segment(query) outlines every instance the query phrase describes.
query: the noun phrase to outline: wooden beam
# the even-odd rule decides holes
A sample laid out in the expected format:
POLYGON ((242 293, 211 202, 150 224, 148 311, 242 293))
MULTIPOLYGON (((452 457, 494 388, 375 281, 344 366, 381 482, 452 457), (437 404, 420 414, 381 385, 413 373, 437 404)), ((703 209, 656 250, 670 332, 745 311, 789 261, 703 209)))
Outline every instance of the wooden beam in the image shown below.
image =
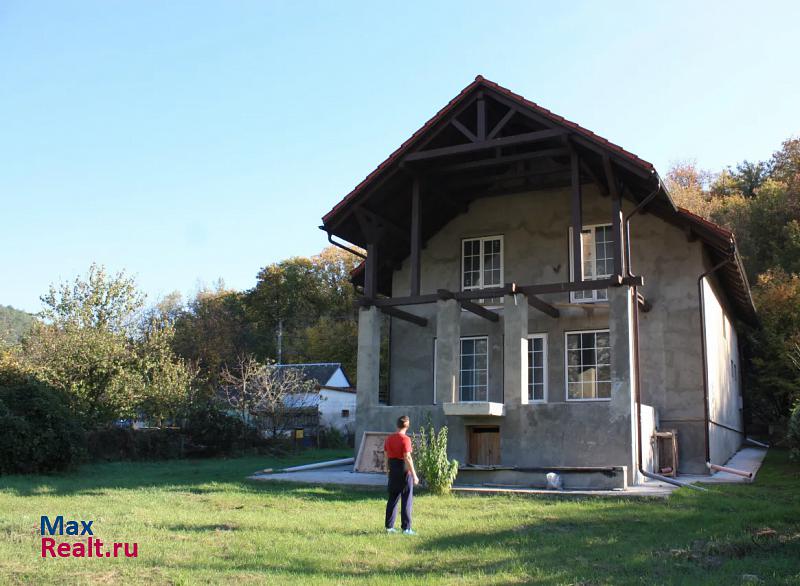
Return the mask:
POLYGON ((459 121, 454 118, 451 120, 451 124, 456 128, 473 143, 480 141, 479 137, 474 134, 464 125, 459 121))
POLYGON ((583 281, 582 252, 582 196, 580 178, 580 160, 577 152, 574 147, 570 149, 571 202, 572 249, 573 255, 572 261, 573 271, 573 281, 579 283, 583 281))
POLYGON ((497 135, 510 120, 518 110, 514 107, 510 107, 508 111, 495 126, 491 131, 487 137, 489 139, 494 139, 497 135))
POLYGON ((478 95, 477 104, 477 138, 480 142, 486 140, 486 105, 483 93, 478 95))
POLYGON ((580 159, 580 167, 597 187, 600 189, 601 195, 605 197, 609 195, 609 192, 604 182, 600 181, 597 176, 585 160, 586 159, 580 159))
POLYGON ((444 174, 454 172, 477 169, 501 165, 522 161, 534 160, 540 158, 549 158, 569 155, 569 151, 565 148, 554 148, 513 155, 496 157, 490 159, 486 159, 443 166, 430 171, 437 174, 444 174))
MULTIPOLYGON (((388 229, 396 236, 406 242, 409 240, 409 233, 404 229, 374 212, 363 207, 359 206, 355 211, 357 217, 362 226, 362 231, 364 230, 365 220, 378 230, 388 229)), ((365 233, 368 239, 372 237, 365 233)))
MULTIPOLYGON (((518 292, 531 296, 608 288, 619 284, 618 280, 611 278, 592 281, 551 283, 522 286, 511 284, 498 287, 452 293, 457 300, 471 300, 485 298, 501 297, 507 294, 518 292)), ((438 293, 415 296, 384 298, 371 300, 365 299, 361 303, 382 307, 387 306, 396 306, 426 304, 433 303, 441 298, 438 293)), ((644 281, 640 275, 633 277, 625 277, 621 280, 623 285, 630 285, 643 286, 644 281)))
POLYGON ((612 231, 613 245, 614 275, 623 276, 624 266, 623 217, 621 195, 618 190, 616 179, 610 159, 607 155, 603 155, 603 164, 609 193, 611 197, 612 211, 612 231))
POLYGON ((429 160, 452 155, 471 153, 499 147, 536 142, 566 135, 568 131, 561 129, 549 129, 482 141, 469 144, 449 146, 411 153, 405 156, 404 160, 408 162, 429 160))
POLYGON ((377 296, 378 257, 378 247, 377 243, 369 243, 367 246, 367 257, 365 261, 364 294, 369 299, 373 299, 377 296))
POLYGON ((525 297, 527 297, 528 303, 530 306, 554 318, 558 318, 560 316, 560 312, 557 308, 550 304, 533 295, 529 295, 525 297))
POLYGON ((456 294, 444 289, 438 289, 437 293, 441 299, 456 299, 462 308, 478 316, 493 322, 498 322, 499 318, 498 314, 487 309, 469 300, 458 298, 459 294, 456 294))
POLYGON ((420 281, 421 271, 420 267, 421 233, 420 179, 415 177, 412 183, 411 210, 411 230, 410 239, 411 243, 410 258, 410 295, 420 295, 420 281))
POLYGON ((427 319, 391 306, 384 306, 379 308, 381 312, 392 317, 417 325, 421 327, 426 327, 428 323, 427 319))

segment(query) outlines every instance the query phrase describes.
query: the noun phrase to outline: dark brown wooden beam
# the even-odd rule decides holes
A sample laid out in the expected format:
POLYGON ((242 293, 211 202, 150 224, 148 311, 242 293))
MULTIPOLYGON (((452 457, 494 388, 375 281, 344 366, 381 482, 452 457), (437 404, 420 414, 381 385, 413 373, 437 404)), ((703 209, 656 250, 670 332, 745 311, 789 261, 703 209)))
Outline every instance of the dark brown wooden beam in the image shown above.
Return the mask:
POLYGON ((604 154, 603 159, 604 172, 606 176, 608 191, 611 197, 612 211, 612 230, 613 246, 614 274, 622 276, 624 269, 623 212, 622 208, 621 195, 618 191, 616 177, 609 157, 604 154))
POLYGON ((549 129, 482 141, 469 144, 449 146, 411 153, 405 156, 404 160, 408 162, 431 160, 436 158, 454 155, 478 152, 499 147, 536 142, 562 136, 568 134, 567 130, 559 129, 549 129))
POLYGON ((459 299, 459 295, 444 289, 438 289, 437 293, 440 299, 456 299, 463 309, 490 321, 494 322, 498 322, 499 318, 498 314, 487 309, 478 304, 466 299, 459 299))
POLYGON ((474 143, 480 141, 479 137, 474 134, 464 125, 459 121, 454 118, 451 120, 451 124, 463 134, 467 138, 474 143))
POLYGON ((532 307, 554 318, 558 318, 560 316, 560 312, 557 308, 550 304, 533 295, 528 295, 527 298, 528 304, 532 307))
POLYGON ((420 295, 420 284, 421 270, 420 266, 421 236, 421 216, 420 193, 420 181, 418 177, 415 177, 412 182, 411 212, 410 257, 410 295, 420 295))
MULTIPOLYGON (((485 298, 501 297, 507 294, 518 292, 531 296, 608 288, 620 284, 618 280, 613 278, 578 283, 574 282, 565 282, 520 286, 513 284, 490 288, 452 293, 457 300, 471 300, 485 298)), ((442 298, 437 294, 423 294, 425 295, 375 299, 371 301, 364 299, 361 304, 374 305, 381 307, 426 304, 433 303, 442 298)), ((644 281, 641 276, 621 278, 622 284, 629 285, 643 286, 644 281)))
POLYGON ((609 195, 608 189, 604 182, 600 180, 589 164, 587 163, 585 159, 580 159, 580 166, 582 170, 598 188, 600 191, 601 195, 605 197, 609 195))
POLYGON ((382 306, 379 310, 383 313, 390 316, 425 328, 428 324, 428 320, 422 317, 396 308, 391 306, 382 306))
POLYGON ((511 107, 508 111, 495 126, 491 131, 487 137, 489 139, 494 139, 500 131, 501 131, 514 115, 517 111, 515 107, 511 107))
POLYGON ((652 308, 652 304, 646 299, 642 293, 637 292, 637 301, 641 310, 645 313, 649 312, 652 308))
MULTIPOLYGON (((408 231, 395 224, 395 223, 366 208, 359 206, 355 212, 358 219, 362 226, 362 231, 364 228, 364 221, 370 223, 374 228, 382 231, 387 228, 390 231, 397 237, 407 242, 409 239, 409 235, 408 231)), ((371 236, 365 233, 368 239, 371 239, 371 236)))
POLYGON ((486 140, 486 103, 482 92, 477 99, 477 138, 480 142, 486 140))
POLYGON ((493 158, 449 165, 430 170, 434 174, 443 174, 477 169, 502 165, 522 161, 533 160, 541 158, 550 158, 560 156, 569 156, 569 151, 565 148, 553 148, 507 156, 502 156, 493 158))
POLYGON ((378 247, 377 243, 369 243, 367 246, 367 257, 365 261, 364 293, 367 298, 371 299, 375 298, 377 293, 378 257, 378 247))
POLYGON ((580 177, 580 160, 577 152, 574 147, 570 149, 570 170, 571 192, 571 215, 572 237, 572 251, 573 281, 579 283, 583 281, 582 252, 582 197, 580 177))

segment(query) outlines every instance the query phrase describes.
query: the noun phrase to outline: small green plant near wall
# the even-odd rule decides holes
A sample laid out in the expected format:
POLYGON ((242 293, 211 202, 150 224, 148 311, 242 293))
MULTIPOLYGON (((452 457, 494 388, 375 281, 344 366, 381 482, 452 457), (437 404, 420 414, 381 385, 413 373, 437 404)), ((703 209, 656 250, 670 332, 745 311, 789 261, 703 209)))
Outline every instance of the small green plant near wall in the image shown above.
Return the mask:
POLYGON ((458 462, 454 460, 448 460, 447 453, 447 439, 448 431, 447 426, 440 427, 438 434, 430 420, 413 437, 415 455, 414 459, 416 467, 424 487, 436 494, 445 494, 449 493, 458 471, 458 462))

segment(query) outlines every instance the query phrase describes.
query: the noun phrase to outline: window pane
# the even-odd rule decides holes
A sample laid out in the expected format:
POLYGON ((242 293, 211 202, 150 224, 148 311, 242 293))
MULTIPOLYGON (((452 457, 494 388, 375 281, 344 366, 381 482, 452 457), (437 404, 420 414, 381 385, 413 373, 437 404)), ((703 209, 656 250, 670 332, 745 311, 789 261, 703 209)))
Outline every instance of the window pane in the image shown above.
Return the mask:
POLYGON ((461 401, 484 401, 488 399, 488 340, 485 338, 461 339, 459 396, 461 401))
POLYGON ((610 362, 609 333, 605 332, 586 332, 567 334, 567 375, 568 399, 583 399, 610 398, 610 362))

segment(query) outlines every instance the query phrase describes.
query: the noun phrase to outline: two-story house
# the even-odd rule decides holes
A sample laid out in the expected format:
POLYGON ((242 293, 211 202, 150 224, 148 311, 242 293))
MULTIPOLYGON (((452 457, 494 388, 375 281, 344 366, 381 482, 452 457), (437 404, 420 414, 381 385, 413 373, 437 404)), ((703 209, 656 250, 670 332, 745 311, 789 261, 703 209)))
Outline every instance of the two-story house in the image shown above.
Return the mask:
POLYGON ((743 442, 742 392, 736 323, 755 321, 755 311, 733 234, 676 206, 652 165, 586 129, 479 76, 322 218, 324 231, 368 251, 364 262, 354 274, 354 282, 363 287, 359 317, 356 442, 364 431, 391 430, 398 415, 409 414, 415 427, 427 421, 449 425, 451 455, 464 465, 459 480, 518 483, 522 475, 560 470, 573 486, 621 486, 642 481, 653 469, 655 430, 676 431, 681 473, 708 473, 708 464, 724 464, 743 442), (381 372, 388 375, 388 392, 378 396, 381 372), (381 339, 388 339, 388 359, 381 359, 381 339))

